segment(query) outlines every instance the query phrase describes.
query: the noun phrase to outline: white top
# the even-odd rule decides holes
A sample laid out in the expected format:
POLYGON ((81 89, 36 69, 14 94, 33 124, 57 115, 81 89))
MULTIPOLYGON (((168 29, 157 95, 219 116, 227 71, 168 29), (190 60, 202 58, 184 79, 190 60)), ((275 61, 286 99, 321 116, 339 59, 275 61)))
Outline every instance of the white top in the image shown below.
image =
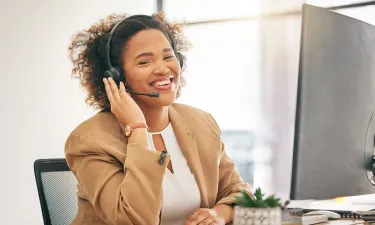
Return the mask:
POLYGON ((152 134, 161 134, 167 151, 170 156, 174 173, 171 173, 167 167, 163 182, 163 197, 162 212, 161 225, 183 225, 187 219, 196 209, 200 208, 200 191, 194 176, 182 152, 178 143, 172 127, 170 123, 163 131, 154 133, 149 133, 149 140, 151 148, 155 150, 152 137, 152 134))

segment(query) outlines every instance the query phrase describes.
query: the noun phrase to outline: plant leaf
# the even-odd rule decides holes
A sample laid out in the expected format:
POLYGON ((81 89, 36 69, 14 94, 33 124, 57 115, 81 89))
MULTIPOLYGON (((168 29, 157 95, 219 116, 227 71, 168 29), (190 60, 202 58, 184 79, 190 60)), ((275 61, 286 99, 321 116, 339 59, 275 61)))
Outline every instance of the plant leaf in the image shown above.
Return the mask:
POLYGON ((271 208, 279 207, 280 205, 280 200, 282 199, 278 198, 275 198, 275 195, 270 195, 272 196, 267 197, 264 201, 268 208, 269 207, 273 207, 271 208))
POLYGON ((241 196, 236 196, 235 199, 235 204, 245 207, 254 207, 254 199, 246 192, 247 191, 241 190, 241 196))
POLYGON ((264 195, 261 190, 260 188, 257 188, 254 194, 254 195, 257 201, 258 200, 262 200, 264 195))
POLYGON ((261 188, 257 188, 254 194, 255 198, 254 198, 247 192, 243 190, 241 190, 241 195, 237 196, 235 196, 235 200, 234 204, 244 207, 262 208, 271 207, 269 208, 281 207, 280 202, 281 198, 276 198, 275 195, 271 195, 264 199, 262 198, 266 195, 262 193, 261 188))

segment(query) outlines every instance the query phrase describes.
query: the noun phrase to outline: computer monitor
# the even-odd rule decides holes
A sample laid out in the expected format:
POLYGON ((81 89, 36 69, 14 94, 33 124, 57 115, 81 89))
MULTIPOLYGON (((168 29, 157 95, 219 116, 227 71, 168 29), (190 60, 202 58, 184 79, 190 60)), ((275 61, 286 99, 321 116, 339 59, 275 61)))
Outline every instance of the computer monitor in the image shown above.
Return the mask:
POLYGON ((372 168, 375 138, 375 27, 364 22, 322 8, 304 4, 303 11, 301 45, 296 114, 291 193, 291 199, 329 199, 341 196, 348 196, 375 193, 375 189, 372 168))

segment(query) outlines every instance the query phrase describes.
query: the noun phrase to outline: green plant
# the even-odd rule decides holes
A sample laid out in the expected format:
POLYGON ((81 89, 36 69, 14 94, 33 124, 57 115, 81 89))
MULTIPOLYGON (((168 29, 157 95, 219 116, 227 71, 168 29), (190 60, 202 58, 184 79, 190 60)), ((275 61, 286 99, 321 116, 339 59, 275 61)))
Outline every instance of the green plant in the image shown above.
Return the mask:
POLYGON ((253 197, 245 191, 241 190, 242 195, 240 196, 236 196, 235 203, 235 205, 238 205, 243 207, 260 208, 271 208, 282 207, 280 203, 280 198, 276 198, 275 195, 271 195, 265 198, 264 199, 265 195, 260 188, 257 188, 255 192, 253 197))

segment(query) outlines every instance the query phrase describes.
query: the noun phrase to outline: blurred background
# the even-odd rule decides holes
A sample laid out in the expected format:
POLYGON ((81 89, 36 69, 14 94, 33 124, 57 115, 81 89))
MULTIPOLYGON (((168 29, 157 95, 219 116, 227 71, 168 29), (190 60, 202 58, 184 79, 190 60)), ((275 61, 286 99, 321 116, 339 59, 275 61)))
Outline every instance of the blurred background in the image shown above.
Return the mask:
POLYGON ((170 21, 185 23, 185 36, 191 41, 193 48, 187 54, 187 85, 177 102, 189 104, 210 112, 215 118, 222 130, 222 137, 229 153, 245 181, 270 193, 275 193, 285 198, 289 197, 292 158, 294 123, 297 83, 302 3, 306 3, 329 8, 334 11, 375 25, 375 1, 341 0, 147 0, 78 0, 51 1, 43 0, 0 0, 1 33, 0 37, 1 105, 1 164, 0 206, 1 224, 27 224, 34 225, 43 224, 33 170, 33 162, 39 158, 64 158, 64 143, 72 129, 97 112, 85 105, 83 93, 77 81, 70 78, 71 66, 67 56, 67 48, 73 33, 87 27, 110 13, 150 14, 163 9, 170 21))

